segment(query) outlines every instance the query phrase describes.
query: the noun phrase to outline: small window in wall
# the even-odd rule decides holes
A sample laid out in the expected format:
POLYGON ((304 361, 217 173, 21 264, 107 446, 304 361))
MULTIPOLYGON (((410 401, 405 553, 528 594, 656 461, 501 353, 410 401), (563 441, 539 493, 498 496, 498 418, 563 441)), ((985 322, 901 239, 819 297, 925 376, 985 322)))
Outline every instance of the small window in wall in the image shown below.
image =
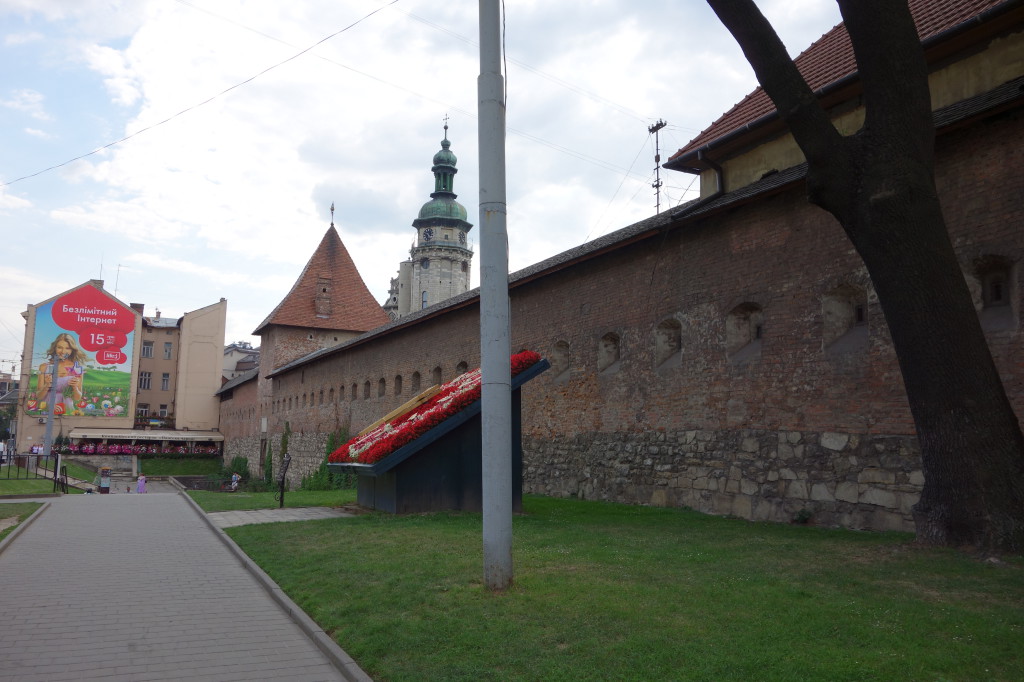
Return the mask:
POLYGON ((426 308, 428 305, 428 296, 427 291, 423 291, 421 295, 421 309, 426 308))
POLYGON ((319 398, 318 405, 322 406, 324 403, 324 392, 322 388, 319 392, 319 398))
POLYGON ((868 344, 867 293, 861 288, 853 285, 843 284, 828 292, 822 299, 822 347, 828 354, 847 353, 867 348, 868 344))
POLYGON ((140 403, 137 407, 137 413, 136 411, 137 416, 142 417, 148 417, 150 410, 149 404, 140 403))
POLYGON ((433 385, 440 385, 442 382, 442 369, 438 366, 433 369, 432 374, 432 379, 433 385))
POLYGON ((668 318, 659 323, 655 330, 655 367, 665 367, 679 365, 681 360, 682 326, 680 322, 674 318, 668 318))
POLYGON ((377 397, 384 397, 386 394, 386 381, 383 377, 379 379, 378 384, 377 397))
POLYGON ((334 404, 335 400, 335 392, 333 387, 329 389, 328 396, 328 400, 329 404, 334 404))
POLYGON ((173 347, 172 342, 164 342, 164 359, 168 360, 172 359, 173 347))
POLYGON ((146 358, 153 358, 153 341, 143 341, 142 348, 141 357, 146 358))
POLYGON ((161 390, 165 390, 165 391, 170 389, 170 373, 162 373, 161 382, 161 390))
POLYGON ((417 395, 421 390, 421 374, 417 371, 412 374, 411 381, 411 391, 413 395, 417 395))
POLYGON ((1010 260, 1004 257, 995 255, 988 255, 976 260, 973 265, 975 282, 972 288, 982 327, 988 332, 1016 328, 1014 292, 1016 288, 1014 282, 1014 269, 1010 260))
POLYGON ((138 388, 141 390, 147 390, 151 389, 152 373, 147 371, 143 371, 139 373, 138 388))
POLYGON ((369 380, 364 382, 363 399, 366 400, 370 399, 371 391, 371 385, 369 380))
POLYGON ((168 416, 168 405, 166 404, 161 404, 159 408, 159 416, 163 418, 164 418, 168 416))
POLYGON ((307 405, 307 395, 303 393, 302 398, 302 408, 305 408, 307 405))
POLYGON ((353 383, 351 386, 350 396, 350 400, 353 401, 357 400, 358 395, 357 388, 357 384, 353 383))
POLYGON ((567 377, 570 367, 570 346, 568 342, 561 340, 555 343, 551 354, 552 376, 556 378, 566 375, 567 377))
POLYGON ((598 344, 598 353, 597 364, 599 372, 613 372, 618 369, 620 358, 620 345, 621 341, 619 335, 613 332, 609 332, 602 337, 598 344))
POLYGON ((759 304, 748 302, 736 306, 728 315, 726 319, 726 350, 730 361, 740 363, 749 361, 760 357, 762 341, 764 335, 763 322, 763 312, 759 304))
POLYGON ((456 376, 466 373, 468 370, 468 363, 464 361, 458 363, 456 367, 456 376))
POLYGON ((396 375, 394 379, 394 396, 402 396, 402 387, 403 381, 401 375, 396 375))

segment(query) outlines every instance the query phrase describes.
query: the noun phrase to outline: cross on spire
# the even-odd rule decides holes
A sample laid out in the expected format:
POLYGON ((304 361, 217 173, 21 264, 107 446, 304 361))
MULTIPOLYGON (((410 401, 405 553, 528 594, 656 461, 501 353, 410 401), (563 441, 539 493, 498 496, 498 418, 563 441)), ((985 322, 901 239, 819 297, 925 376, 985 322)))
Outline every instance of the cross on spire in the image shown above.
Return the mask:
POLYGON ((333 201, 330 207, 331 217, 331 227, 334 227, 334 218, 335 206, 333 201))

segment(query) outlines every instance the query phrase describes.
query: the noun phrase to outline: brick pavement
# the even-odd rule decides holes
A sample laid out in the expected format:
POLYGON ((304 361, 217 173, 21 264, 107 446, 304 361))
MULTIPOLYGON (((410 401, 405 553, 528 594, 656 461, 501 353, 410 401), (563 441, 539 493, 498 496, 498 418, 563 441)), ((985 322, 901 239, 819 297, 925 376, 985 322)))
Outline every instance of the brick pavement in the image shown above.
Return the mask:
POLYGON ((51 505, 0 552, 0 680, 17 682, 103 679, 110 681, 181 680, 339 680, 363 676, 358 667, 338 668, 338 652, 343 662, 348 656, 337 648, 334 662, 317 647, 309 631, 311 621, 302 612, 291 618, 186 499, 178 494, 156 493, 144 495, 71 495, 47 500, 51 505))

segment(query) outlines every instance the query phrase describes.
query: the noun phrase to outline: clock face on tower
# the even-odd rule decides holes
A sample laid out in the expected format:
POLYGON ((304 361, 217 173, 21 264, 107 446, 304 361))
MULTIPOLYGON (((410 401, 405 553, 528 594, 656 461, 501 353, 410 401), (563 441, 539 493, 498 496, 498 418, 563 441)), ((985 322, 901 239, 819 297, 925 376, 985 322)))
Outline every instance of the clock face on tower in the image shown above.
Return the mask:
POLYGON ((423 230, 423 237, 424 241, 432 241, 434 237, 434 230, 428 227, 423 230))
POLYGON ((459 233, 458 237, 461 244, 465 244, 466 240, 466 236, 464 232, 459 232, 459 233))

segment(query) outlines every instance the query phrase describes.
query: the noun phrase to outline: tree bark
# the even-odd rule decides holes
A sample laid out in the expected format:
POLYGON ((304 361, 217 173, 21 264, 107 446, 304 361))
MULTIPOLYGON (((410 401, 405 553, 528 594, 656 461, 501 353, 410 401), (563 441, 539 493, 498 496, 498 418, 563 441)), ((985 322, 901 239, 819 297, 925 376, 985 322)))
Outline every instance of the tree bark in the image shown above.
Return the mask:
POLYGON ((947 230, 934 183, 934 134, 924 54, 906 3, 837 0, 855 52, 863 88, 865 124, 854 136, 843 137, 836 131, 765 18, 751 0, 707 0, 737 42, 808 160, 808 198, 838 219, 869 272, 891 334, 921 446, 925 486, 913 512, 919 542, 964 546, 993 551, 1024 551, 1024 438, 991 356, 947 230))

